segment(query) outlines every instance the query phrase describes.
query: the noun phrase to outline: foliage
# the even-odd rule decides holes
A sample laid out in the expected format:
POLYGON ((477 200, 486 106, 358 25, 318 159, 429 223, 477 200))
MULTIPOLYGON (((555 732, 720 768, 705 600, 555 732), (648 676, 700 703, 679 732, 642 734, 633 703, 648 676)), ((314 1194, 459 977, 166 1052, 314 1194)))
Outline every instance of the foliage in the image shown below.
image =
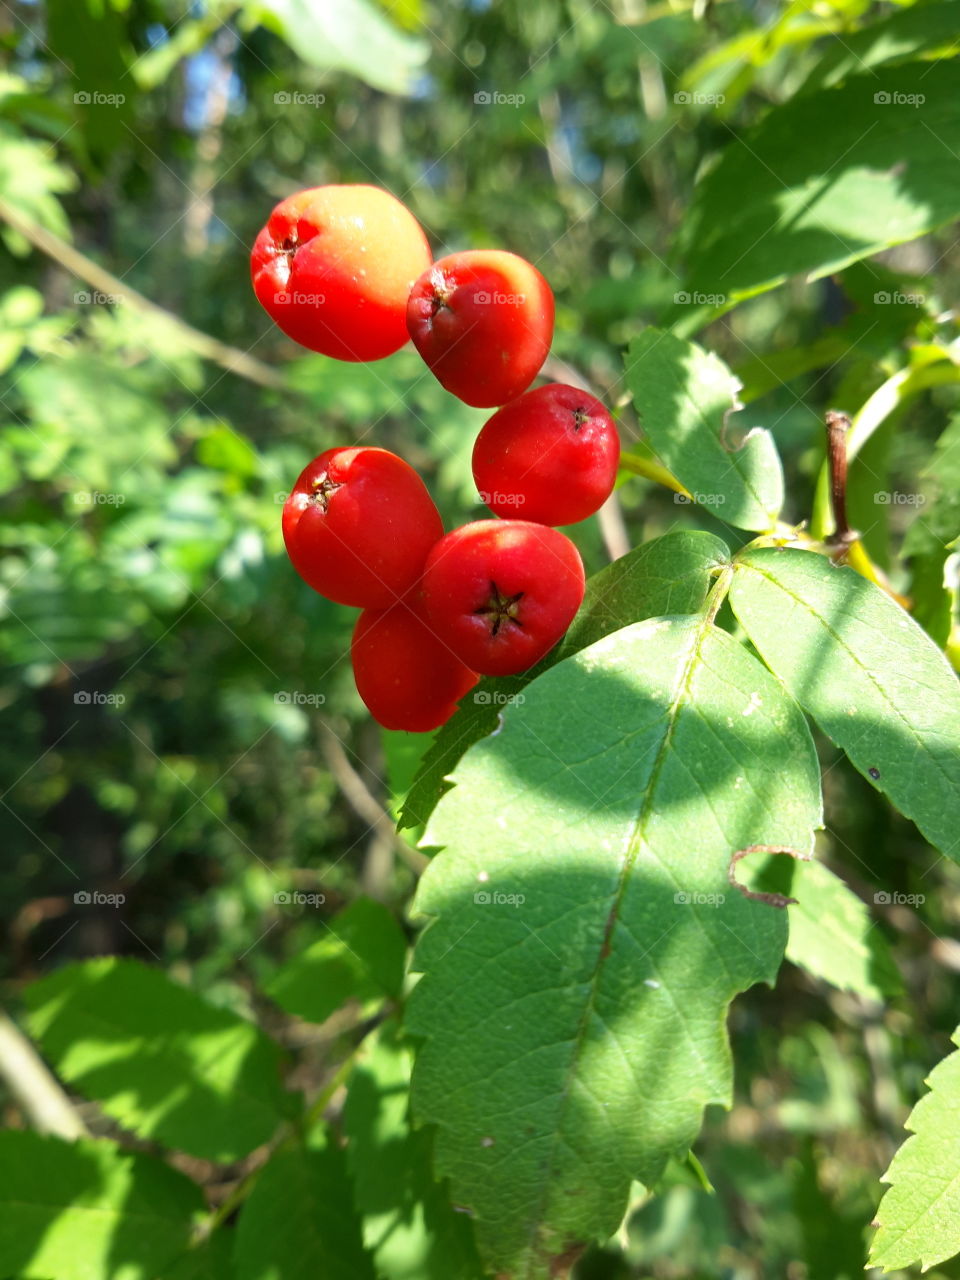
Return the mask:
POLYGON ((0 1039, 0 1275, 41 1280, 274 1280, 320 1274, 397 1279, 845 1276, 920 1265, 957 1277, 956 1080, 958 867, 960 467, 955 154, 960 140, 956 4, 628 5, 214 0, 187 10, 166 0, 49 0, 16 7, 0 31, 8 65, 0 78, 0 405, 0 625, 7 1004, 65 1090, 83 1138, 40 1118, 0 1039), (296 187, 332 181, 382 183, 411 205, 438 252, 500 244, 536 261, 558 294, 553 378, 581 377, 616 410, 625 448, 615 511, 571 530, 591 573, 584 606, 561 645, 525 676, 483 680, 448 725, 426 741, 371 731, 344 662, 354 615, 311 594, 284 562, 278 506, 307 459, 329 446, 358 439, 396 449, 425 475, 449 525, 481 514, 468 466, 482 415, 442 391, 410 350, 363 368, 293 350, 249 293, 246 251, 270 206, 296 187), (838 536, 822 427, 829 407, 849 414, 847 502, 855 536, 838 536))

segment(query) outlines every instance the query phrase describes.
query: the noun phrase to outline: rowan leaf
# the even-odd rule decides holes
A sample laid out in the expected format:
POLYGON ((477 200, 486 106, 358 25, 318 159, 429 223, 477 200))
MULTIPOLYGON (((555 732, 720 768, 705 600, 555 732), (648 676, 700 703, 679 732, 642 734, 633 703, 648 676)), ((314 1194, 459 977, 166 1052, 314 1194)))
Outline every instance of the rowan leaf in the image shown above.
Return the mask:
MULTIPOLYGON (((953 1051, 934 1068, 926 1082, 930 1091, 919 1100, 904 1125, 911 1133, 896 1154, 881 1181, 891 1184, 881 1200, 877 1216, 879 1229, 871 1244, 869 1264, 888 1272, 919 1264, 924 1271, 960 1253, 960 1049, 953 1051)), ((953 1034, 952 1041, 960 1047, 960 1026, 953 1034)))
POLYGON ((12 1130, 0 1133, 0 1273, 30 1280, 95 1280, 154 1280, 187 1249, 192 1230, 204 1209, 203 1195, 195 1184, 163 1162, 148 1155, 122 1152, 113 1143, 86 1140, 70 1143, 51 1136, 12 1130))
POLYGON ((61 1077, 133 1132, 206 1159, 238 1160, 270 1137, 283 1117, 286 1100, 281 1086, 279 1047, 254 1025, 228 1010, 217 1008, 155 969, 131 960, 103 957, 64 967, 31 985, 26 992, 30 1027, 61 1077))
POLYGON ((960 683, 936 644, 890 596, 848 568, 838 568, 821 555, 789 548, 758 548, 738 558, 729 601, 759 654, 833 742, 844 750, 856 768, 906 816, 912 819, 925 837, 947 855, 960 862, 960 683))
POLYGON ((776 446, 768 430, 743 430, 733 416, 738 407, 739 382, 719 357, 666 331, 647 328, 631 343, 626 363, 626 378, 645 436, 662 463, 675 475, 696 501, 721 520, 739 528, 764 531, 775 526, 783 501, 783 474, 776 446))
POLYGON ((471 1211, 485 1263, 504 1277, 547 1280, 553 1261, 617 1229, 633 1179, 654 1185, 670 1155, 687 1152, 708 1102, 730 1104, 731 1062, 723 1021, 731 998, 756 982, 774 980, 786 940, 785 914, 732 888, 728 876, 733 854, 754 844, 788 846, 807 857, 820 816, 819 773, 806 721, 769 672, 726 632, 690 617, 652 619, 617 631, 549 670, 527 687, 525 703, 505 709, 501 728, 472 747, 456 768, 453 787, 436 808, 424 840, 442 849, 422 878, 415 908, 432 918, 417 947, 415 967, 424 974, 410 997, 408 1029, 424 1039, 413 1077, 414 1115, 437 1124, 437 1172, 450 1177, 453 1199, 471 1211))
POLYGON ((294 1146, 277 1151, 261 1172, 250 1196, 243 1206, 237 1224, 234 1257, 237 1280, 317 1280, 375 1280, 371 1258, 362 1245, 359 1220, 353 1202, 351 1185, 342 1150, 333 1144, 320 1148, 294 1146))

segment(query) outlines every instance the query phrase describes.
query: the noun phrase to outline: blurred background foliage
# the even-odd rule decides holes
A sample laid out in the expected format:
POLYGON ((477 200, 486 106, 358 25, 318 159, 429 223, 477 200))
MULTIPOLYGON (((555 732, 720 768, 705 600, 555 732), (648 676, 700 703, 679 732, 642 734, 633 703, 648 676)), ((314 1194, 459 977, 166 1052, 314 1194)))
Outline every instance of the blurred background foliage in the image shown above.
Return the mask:
MULTIPOLYGON (((353 691, 347 655, 353 613, 313 595, 282 555, 280 504, 305 462, 330 445, 359 440, 393 448, 422 470, 449 524, 480 516, 468 460, 482 416, 443 392, 409 350, 370 367, 343 366, 294 348, 258 309, 248 282, 247 250, 273 204, 296 188, 330 182, 377 182, 407 201, 438 252, 502 245, 537 262, 558 295, 554 377, 569 363, 618 409, 625 443, 639 439, 621 376, 621 347, 647 324, 684 316, 684 219, 697 181, 735 137, 806 86, 836 83, 853 69, 954 53, 960 6, 710 0, 455 0, 197 0, 17 0, 0 8, 0 404, 2 801, 5 994, 14 1005, 23 982, 67 959, 109 951, 155 961, 225 1005, 248 1010, 279 963, 315 937, 324 917, 364 891, 403 912, 419 856, 376 817, 377 805, 393 810, 425 744, 375 730, 353 691), (274 896, 295 887, 325 895, 323 908, 278 906, 274 896), (76 893, 123 894, 121 907, 83 905, 76 893)), ((825 744, 828 827, 820 851, 869 902, 878 890, 924 898, 878 911, 876 927, 893 942, 905 992, 886 1007, 817 985, 787 965, 776 992, 753 991, 733 1011, 739 1094, 733 1114, 713 1117, 699 1148, 716 1196, 690 1167, 676 1168, 663 1197, 641 1209, 624 1238, 581 1264, 585 1276, 854 1277, 864 1266, 864 1234, 906 1111, 960 1018, 957 874, 825 744)), ((823 455, 822 414, 830 404, 852 411, 931 350, 952 352, 960 254, 950 226, 813 283, 796 278, 711 319, 699 336, 742 377, 745 424, 770 427, 786 460, 789 521, 810 516, 823 455)), ((955 382, 945 378, 901 399, 853 471, 851 504, 875 561, 922 604, 931 633, 945 644, 952 624, 942 565, 960 529, 955 382), (913 501, 876 505, 877 478, 913 501)), ((624 532, 633 546, 680 523, 716 529, 708 514, 633 476, 618 490, 624 532)), ((609 545, 594 521, 573 531, 591 571, 607 561, 609 545)))

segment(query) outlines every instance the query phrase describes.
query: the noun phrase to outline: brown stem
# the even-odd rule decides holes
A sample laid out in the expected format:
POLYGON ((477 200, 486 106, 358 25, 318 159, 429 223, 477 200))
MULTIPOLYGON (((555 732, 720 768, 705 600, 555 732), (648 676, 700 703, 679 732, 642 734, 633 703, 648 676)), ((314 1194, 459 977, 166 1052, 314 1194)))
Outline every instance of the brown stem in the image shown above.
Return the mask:
POLYGON ((827 455, 830 479, 831 499, 834 517, 835 531, 827 541, 833 545, 845 548, 857 540, 857 535, 849 526, 846 507, 847 473, 847 457, 846 438, 852 422, 844 412, 828 410, 825 417, 827 436, 827 455))

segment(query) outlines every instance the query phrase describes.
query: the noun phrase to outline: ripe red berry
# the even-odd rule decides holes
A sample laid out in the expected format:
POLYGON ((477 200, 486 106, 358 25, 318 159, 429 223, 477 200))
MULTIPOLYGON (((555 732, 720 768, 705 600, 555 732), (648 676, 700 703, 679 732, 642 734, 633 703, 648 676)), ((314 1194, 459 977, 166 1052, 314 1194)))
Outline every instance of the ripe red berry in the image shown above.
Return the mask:
POLYGON ((252 281, 257 298, 285 334, 307 348, 344 361, 371 361, 390 355, 407 342, 405 307, 412 284, 431 262, 430 250, 420 225, 402 203, 385 190, 365 185, 330 185, 298 192, 277 205, 255 241, 251 257, 252 281))
POLYGON ((469 405, 494 408, 516 398, 530 385, 548 355, 554 327, 554 299, 547 281, 530 263, 512 253, 490 250, 460 252, 438 260, 414 283, 407 306, 408 331, 421 355, 443 386, 469 405))
POLYGON ((616 428, 608 411, 596 398, 568 385, 551 384, 530 390, 492 415, 480 432, 473 451, 473 474, 481 499, 496 515, 513 516, 548 525, 572 524, 594 514, 610 494, 615 483, 620 447, 616 428))
POLYGON ((419 732, 430 731, 445 723, 456 710, 456 703, 477 681, 477 675, 466 667, 432 631, 414 604, 402 601, 386 611, 365 610, 358 619, 352 640, 351 655, 356 685, 361 698, 374 718, 385 728, 419 732))
POLYGON ((405 461, 387 450, 371 447, 339 447, 321 453, 303 470, 283 508, 283 534, 288 554, 296 570, 311 587, 335 602, 360 607, 384 608, 390 606, 418 580, 429 550, 443 534, 442 520, 421 478, 405 461))
POLYGON ((436 633, 472 669, 485 675, 506 675, 524 671, 544 656, 563 635, 580 606, 584 592, 584 571, 577 548, 564 534, 543 525, 522 521, 485 520, 468 524, 444 536, 431 551, 423 572, 422 595, 426 617, 436 633))

